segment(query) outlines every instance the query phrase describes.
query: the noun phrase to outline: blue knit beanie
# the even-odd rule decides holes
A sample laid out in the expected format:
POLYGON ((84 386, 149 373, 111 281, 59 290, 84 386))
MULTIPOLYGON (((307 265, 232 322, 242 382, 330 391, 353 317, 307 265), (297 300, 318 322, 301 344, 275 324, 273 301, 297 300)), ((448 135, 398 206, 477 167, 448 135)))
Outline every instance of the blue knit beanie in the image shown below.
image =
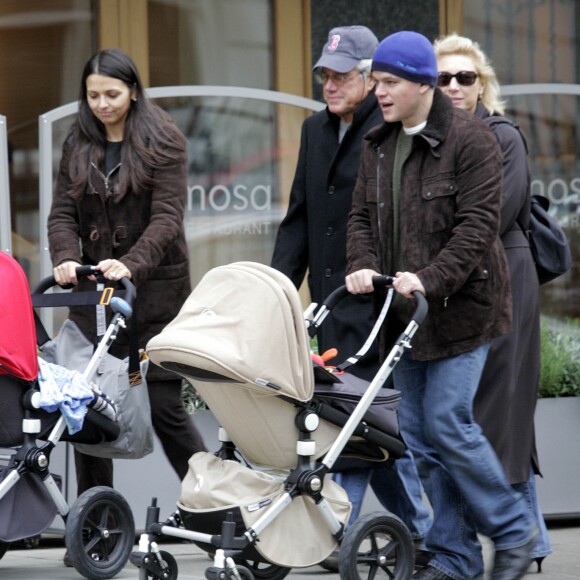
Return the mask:
POLYGON ((374 54, 372 65, 372 70, 386 72, 413 82, 436 86, 438 77, 437 62, 432 43, 423 35, 412 31, 402 31, 392 34, 381 41, 374 54))

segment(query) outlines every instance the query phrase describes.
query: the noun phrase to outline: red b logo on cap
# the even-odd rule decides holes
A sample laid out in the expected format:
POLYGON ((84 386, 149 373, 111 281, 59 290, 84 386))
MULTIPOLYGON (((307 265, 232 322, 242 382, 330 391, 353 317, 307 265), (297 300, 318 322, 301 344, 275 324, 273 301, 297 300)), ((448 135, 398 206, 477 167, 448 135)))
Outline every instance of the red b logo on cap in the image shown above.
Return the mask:
POLYGON ((340 41, 340 35, 336 34, 332 35, 328 48, 329 51, 335 51, 338 47, 338 45, 340 41))

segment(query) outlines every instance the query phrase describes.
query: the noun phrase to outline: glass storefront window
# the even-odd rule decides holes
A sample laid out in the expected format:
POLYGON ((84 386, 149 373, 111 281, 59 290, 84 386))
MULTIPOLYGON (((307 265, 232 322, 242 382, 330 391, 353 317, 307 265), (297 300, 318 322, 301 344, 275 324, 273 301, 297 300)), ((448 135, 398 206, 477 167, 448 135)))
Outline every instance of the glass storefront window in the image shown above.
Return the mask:
POLYGON ((159 104, 172 115, 187 138, 189 161, 188 198, 186 210, 186 226, 191 265, 192 283, 197 283, 208 270, 218 265, 244 260, 269 264, 279 223, 285 214, 286 206, 283 200, 285 192, 281 182, 282 165, 290 162, 293 166, 300 136, 300 124, 278 136, 279 118, 287 114, 290 107, 265 100, 215 95, 215 96, 158 100, 159 104))
MULTIPOLYGON (((286 177, 295 166, 304 111, 298 113, 274 102, 214 94, 206 97, 161 99, 159 103, 174 117, 187 138, 190 163, 188 200, 186 220, 193 284, 197 283, 204 273, 216 266, 244 259, 269 264, 279 222, 285 212, 290 183, 286 177)), ((186 3, 178 0, 153 0, 148 3, 150 74, 151 87, 192 86, 244 88, 254 90, 271 90, 273 83, 272 0, 192 0, 186 3), (175 32, 169 38, 166 32, 170 22, 175 32)))
POLYGON ((10 178, 12 241, 12 253, 20 262, 31 280, 38 279, 38 190, 38 115, 78 97, 78 82, 82 66, 96 47, 95 4, 92 0, 44 0, 40 2, 23 2, 19 0, 4 0, 0 5, 0 113, 7 119, 10 178))
POLYGON ((152 86, 195 85, 219 85, 240 86, 267 89, 273 88, 272 0, 187 0, 148 0, 150 77, 152 86))
POLYGON ((580 296, 578 292, 580 273, 580 164, 577 154, 579 135, 580 90, 578 75, 578 60, 579 42, 577 26, 579 6, 577 2, 549 0, 539 2, 532 0, 513 2, 464 0, 465 24, 464 35, 478 41, 491 60, 499 80, 507 105, 506 115, 520 126, 528 139, 530 164, 532 176, 532 193, 544 195, 550 199, 552 211, 564 225, 571 244, 574 266, 570 273, 542 287, 542 314, 553 323, 571 322, 580 317, 580 296))

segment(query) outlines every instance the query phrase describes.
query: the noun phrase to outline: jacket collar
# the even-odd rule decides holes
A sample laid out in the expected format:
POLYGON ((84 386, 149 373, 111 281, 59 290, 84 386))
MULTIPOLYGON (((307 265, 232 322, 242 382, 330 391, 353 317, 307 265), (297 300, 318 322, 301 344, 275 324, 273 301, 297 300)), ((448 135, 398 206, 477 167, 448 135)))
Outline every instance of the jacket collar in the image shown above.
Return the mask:
MULTIPOLYGON (((443 94, 439 88, 435 88, 433 102, 427 120, 425 128, 417 135, 425 139, 431 148, 435 148, 444 141, 450 126, 454 108, 450 99, 443 94)), ((386 122, 368 132, 365 139, 370 141, 375 147, 381 144, 391 132, 396 130, 398 132, 401 126, 400 122, 393 123, 386 122)))
POLYGON ((481 119, 484 119, 490 116, 491 116, 487 108, 480 102, 479 102, 473 114, 481 119))

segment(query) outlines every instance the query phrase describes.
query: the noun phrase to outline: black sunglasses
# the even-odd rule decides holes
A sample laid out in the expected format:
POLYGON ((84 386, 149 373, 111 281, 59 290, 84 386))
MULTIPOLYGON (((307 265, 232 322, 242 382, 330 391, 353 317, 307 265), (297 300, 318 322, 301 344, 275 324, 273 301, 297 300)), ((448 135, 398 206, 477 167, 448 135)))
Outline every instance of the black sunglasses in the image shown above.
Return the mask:
POLYGON ((478 76, 476 72, 470 71, 461 71, 454 74, 447 72, 438 72, 438 86, 443 87, 449 86, 453 78, 456 78, 458 84, 464 86, 470 86, 474 84, 478 76))

